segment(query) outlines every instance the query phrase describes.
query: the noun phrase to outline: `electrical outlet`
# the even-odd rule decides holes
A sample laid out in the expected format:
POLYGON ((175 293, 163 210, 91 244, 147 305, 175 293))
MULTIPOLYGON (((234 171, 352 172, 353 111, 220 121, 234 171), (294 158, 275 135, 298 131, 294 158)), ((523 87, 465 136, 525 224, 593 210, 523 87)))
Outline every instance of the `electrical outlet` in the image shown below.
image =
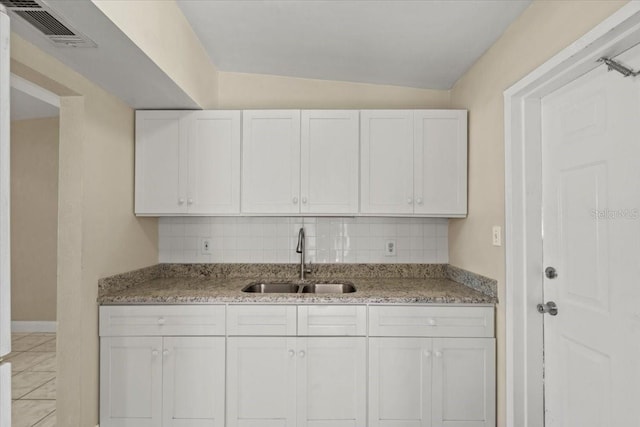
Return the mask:
POLYGON ((211 242, 211 238, 207 237, 200 239, 200 249, 202 254, 205 255, 211 255, 212 253, 211 242))
POLYGON ((385 256, 396 256, 396 241, 394 240, 387 240, 385 244, 385 256))
POLYGON ((499 226, 494 226, 492 229, 492 242, 494 246, 502 246, 501 231, 501 227, 499 226))

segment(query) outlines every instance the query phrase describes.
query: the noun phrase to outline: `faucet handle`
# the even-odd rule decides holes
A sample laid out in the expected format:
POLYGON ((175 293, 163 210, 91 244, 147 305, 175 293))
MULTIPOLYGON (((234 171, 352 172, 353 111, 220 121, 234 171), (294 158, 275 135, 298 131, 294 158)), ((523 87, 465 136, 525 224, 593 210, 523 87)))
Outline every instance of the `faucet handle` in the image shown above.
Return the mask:
POLYGON ((296 253, 302 253, 304 249, 304 240, 305 238, 304 227, 301 227, 298 234, 298 241, 296 249, 296 253))

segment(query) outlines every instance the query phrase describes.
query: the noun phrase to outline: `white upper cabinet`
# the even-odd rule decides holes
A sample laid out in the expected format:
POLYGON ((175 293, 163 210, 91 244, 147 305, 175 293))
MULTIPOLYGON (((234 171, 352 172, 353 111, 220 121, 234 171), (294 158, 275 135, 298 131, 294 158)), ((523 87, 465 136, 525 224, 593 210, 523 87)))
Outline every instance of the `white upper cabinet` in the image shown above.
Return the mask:
POLYGON ((372 110, 370 111, 361 111, 361 212, 368 214, 413 214, 413 208, 413 110, 372 110))
POLYGON ((187 195, 188 211, 192 214, 202 214, 215 213, 220 214, 239 213, 240 201, 240 144, 241 140, 240 111, 199 111, 190 115, 189 160, 189 182, 187 195))
POLYGON ((243 156, 242 213, 281 214, 358 214, 358 181, 359 177, 358 158, 359 130, 359 111, 329 110, 269 110, 265 111, 244 111, 243 116, 243 156))
POLYGON ((359 160, 359 112, 352 110, 303 110, 301 117, 301 177, 300 212, 305 213, 334 214, 358 214, 359 160))
POLYGON ((136 116, 136 214, 143 215, 228 214, 239 213, 240 191, 240 111, 137 111, 136 116))
POLYGON ((260 110, 232 111, 137 111, 136 116, 136 215, 336 215, 465 217, 467 209, 467 112, 462 110, 260 110))
POLYGON ((136 111, 135 182, 135 214, 160 214, 167 213, 185 214, 187 210, 186 198, 187 188, 187 141, 189 132, 187 117, 190 112, 180 111, 136 111))
POLYGON ((363 214, 461 217, 466 215, 467 201, 467 112, 463 110, 376 110, 361 112, 361 210, 363 214))
POLYGON ((419 214, 438 216, 465 216, 467 211, 467 110, 419 110, 414 112, 414 192, 415 196, 414 213, 419 214))
POLYGON ((243 112, 242 181, 242 212, 247 213, 280 214, 300 212, 300 110, 254 110, 243 112))

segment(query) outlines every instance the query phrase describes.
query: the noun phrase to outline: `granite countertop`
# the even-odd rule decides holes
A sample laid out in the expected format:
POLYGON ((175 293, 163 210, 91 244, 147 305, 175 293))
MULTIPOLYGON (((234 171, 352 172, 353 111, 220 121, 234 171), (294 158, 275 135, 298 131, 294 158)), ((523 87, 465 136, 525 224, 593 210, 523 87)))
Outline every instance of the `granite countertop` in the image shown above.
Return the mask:
POLYGON ((301 304, 310 303, 355 304, 378 303, 419 304, 425 303, 444 304, 495 304, 497 300, 495 293, 495 281, 445 264, 401 267, 395 265, 391 267, 364 265, 321 267, 305 283, 349 282, 355 285, 357 292, 344 294, 267 294, 245 293, 241 291, 243 287, 259 279, 277 282, 301 283, 295 277, 296 265, 288 265, 229 265, 161 264, 100 280, 98 304, 107 305, 130 304, 203 304, 226 303, 290 303, 301 304))

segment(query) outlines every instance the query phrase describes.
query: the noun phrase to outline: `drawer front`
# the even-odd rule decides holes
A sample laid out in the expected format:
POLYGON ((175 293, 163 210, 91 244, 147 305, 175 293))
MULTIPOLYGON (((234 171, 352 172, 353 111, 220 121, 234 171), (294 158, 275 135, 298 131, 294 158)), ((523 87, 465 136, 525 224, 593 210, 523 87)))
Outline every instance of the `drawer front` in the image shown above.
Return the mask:
POLYGON ((494 307, 436 307, 414 306, 370 306, 369 311, 369 335, 374 336, 440 337, 494 337, 494 307))
POLYGON ((255 335, 290 336, 295 336, 297 332, 296 311, 296 305, 229 305, 227 315, 227 329, 228 335, 238 336, 255 335))
POLYGON ((155 306, 131 305, 133 306, 100 306, 100 336, 151 336, 174 335, 180 336, 199 335, 205 335, 209 336, 216 335, 225 336, 225 305, 189 305, 155 306))
POLYGON ((310 305, 308 306, 298 306, 298 335, 303 336, 366 336, 366 306, 316 305, 310 305))

